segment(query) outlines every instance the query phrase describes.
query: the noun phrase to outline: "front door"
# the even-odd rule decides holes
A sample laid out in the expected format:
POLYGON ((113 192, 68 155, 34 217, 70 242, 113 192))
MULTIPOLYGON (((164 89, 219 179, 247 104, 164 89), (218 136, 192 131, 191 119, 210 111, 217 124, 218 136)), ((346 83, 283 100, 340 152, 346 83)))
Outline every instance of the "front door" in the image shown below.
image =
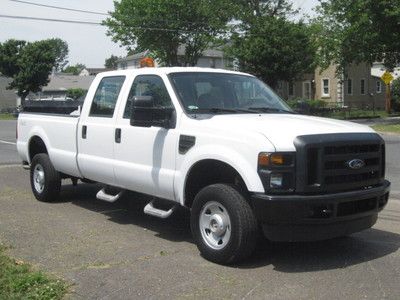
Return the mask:
POLYGON ((152 96, 154 100, 154 105, 161 107, 173 107, 169 94, 161 77, 156 75, 137 75, 133 82, 124 110, 120 109, 120 115, 117 121, 116 130, 120 131, 120 139, 116 141, 114 150, 115 156, 115 163, 114 168, 116 179, 119 185, 125 188, 139 192, 174 200, 173 183, 174 179, 176 148, 178 137, 175 129, 167 129, 159 127, 139 127, 130 125, 131 105, 133 97, 138 96, 152 96))
POLYGON ((120 92, 126 76, 113 76, 102 78, 95 93, 90 109, 86 117, 83 117, 79 123, 78 130, 78 162, 81 173, 85 178, 111 185, 114 185, 115 179, 113 168, 114 134, 116 116, 115 109, 120 92))

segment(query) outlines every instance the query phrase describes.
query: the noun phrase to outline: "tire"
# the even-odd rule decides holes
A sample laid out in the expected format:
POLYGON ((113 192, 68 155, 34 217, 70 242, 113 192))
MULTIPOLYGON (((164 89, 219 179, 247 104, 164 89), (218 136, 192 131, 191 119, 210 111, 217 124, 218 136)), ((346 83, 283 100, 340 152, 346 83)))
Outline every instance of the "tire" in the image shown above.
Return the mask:
POLYGON ((49 158, 48 154, 41 153, 34 156, 31 163, 30 174, 30 179, 32 191, 36 199, 43 202, 52 202, 57 201, 60 193, 61 185, 61 177, 59 172, 55 170, 49 158))
POLYGON ((255 247, 257 238, 258 226, 253 211, 243 195, 233 186, 225 184, 215 184, 203 188, 196 196, 193 203, 191 211, 191 228, 193 237, 202 256, 210 261, 221 264, 230 264, 244 259, 251 255, 255 247))

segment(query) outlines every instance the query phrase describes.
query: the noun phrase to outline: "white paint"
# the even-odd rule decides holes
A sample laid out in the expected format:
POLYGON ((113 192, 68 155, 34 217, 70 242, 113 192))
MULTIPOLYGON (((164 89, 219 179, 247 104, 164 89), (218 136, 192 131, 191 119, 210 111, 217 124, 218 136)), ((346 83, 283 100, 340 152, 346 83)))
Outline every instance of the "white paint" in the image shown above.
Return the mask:
POLYGON ((0 140, 0 143, 4 144, 15 145, 17 144, 15 142, 11 142, 2 140, 0 140))

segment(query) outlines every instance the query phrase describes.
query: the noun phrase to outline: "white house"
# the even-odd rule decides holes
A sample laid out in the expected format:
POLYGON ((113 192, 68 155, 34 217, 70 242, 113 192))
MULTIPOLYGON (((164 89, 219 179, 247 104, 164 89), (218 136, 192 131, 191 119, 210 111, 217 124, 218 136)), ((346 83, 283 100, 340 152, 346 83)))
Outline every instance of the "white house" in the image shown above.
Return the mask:
MULTIPOLYGON (((224 54, 222 50, 216 49, 208 49, 203 52, 202 56, 198 60, 196 66, 199 67, 217 68, 226 69, 232 69, 232 61, 228 59, 224 58, 224 54)), ((127 57, 119 59, 117 62, 118 66, 118 69, 132 69, 140 67, 140 60, 149 55, 149 51, 147 49, 146 51, 127 56, 127 57)), ((178 48, 178 60, 182 62, 185 50, 183 45, 178 48)), ((155 67, 159 67, 159 63, 155 59, 155 67)))

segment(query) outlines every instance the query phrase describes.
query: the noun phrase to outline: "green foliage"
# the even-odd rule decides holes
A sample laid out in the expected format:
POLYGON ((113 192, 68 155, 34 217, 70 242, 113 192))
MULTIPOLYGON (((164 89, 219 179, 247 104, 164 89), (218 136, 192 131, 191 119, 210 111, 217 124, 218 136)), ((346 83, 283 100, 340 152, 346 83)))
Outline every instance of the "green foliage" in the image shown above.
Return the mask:
POLYGON ((111 55, 110 57, 105 59, 105 64, 103 65, 107 68, 112 69, 117 69, 117 62, 119 58, 118 56, 111 55))
POLYGON ((130 50, 143 51, 149 49, 164 64, 168 66, 185 65, 195 65, 204 50, 214 43, 219 34, 226 28, 226 24, 231 18, 233 14, 231 10, 231 1, 227 0, 212 1, 208 0, 123 0, 114 2, 115 9, 104 23, 108 28, 108 35, 112 36, 113 41, 118 42, 130 50), (185 54, 183 62, 179 62, 177 54, 179 45, 185 45, 185 54))
POLYGON ((287 103, 291 108, 296 109, 305 109, 303 108, 312 109, 318 109, 327 107, 327 102, 323 100, 317 99, 291 99, 287 101, 287 103))
POLYGON ((399 112, 400 112, 400 77, 398 78, 392 82, 391 90, 392 96, 392 107, 394 111, 399 112))
POLYGON ((262 79, 274 88, 280 80, 288 81, 292 80, 314 69, 314 60, 315 48, 310 38, 311 30, 308 26, 300 22, 296 23, 285 19, 272 16, 261 16, 259 17, 254 17, 252 21, 241 25, 241 30, 245 34, 234 34, 232 37, 232 45, 228 50, 229 55, 238 60, 240 70, 254 74, 262 79))
POLYGON ((371 126, 374 130, 384 132, 400 133, 400 124, 379 124, 377 125, 371 126))
POLYGON ((80 88, 72 88, 67 90, 67 97, 71 98, 75 100, 76 100, 84 96, 87 92, 88 91, 80 88))
POLYGON ((17 40, 11 39, 1 44, 0 42, 0 73, 7 77, 12 77, 20 71, 20 66, 18 63, 18 58, 20 57, 23 50, 27 42, 22 40, 17 40))
POLYGON ((78 63, 78 64, 73 65, 69 65, 63 69, 62 73, 72 73, 74 75, 79 75, 79 74, 86 66, 83 64, 78 63))
POLYGON ((233 0, 232 3, 236 6, 234 10, 235 14, 235 18, 242 21, 246 23, 250 21, 255 17, 266 16, 283 18, 287 18, 289 15, 293 15, 297 13, 297 11, 293 10, 291 1, 283 0, 233 0))
POLYGON ((353 63, 383 61, 387 69, 392 70, 400 61, 400 9, 399 0, 356 0, 352 1, 344 0, 322 0, 318 11, 320 15, 313 21, 318 29, 317 41, 319 48, 318 54, 319 64, 323 67, 327 67, 331 62, 339 65, 339 72, 345 71, 344 67, 348 64, 353 63))
POLYGON ((13 78, 7 89, 16 89, 18 94, 21 98, 23 103, 26 96, 31 92, 37 92, 49 82, 49 75, 53 68, 59 68, 64 64, 68 50, 67 44, 63 41, 59 39, 51 39, 32 42, 19 41, 11 39, 0 45, 0 72, 6 76, 13 78))
POLYGON ((50 277, 39 271, 35 271, 27 264, 23 262, 11 259, 4 254, 5 249, 0 244, 0 299, 37 299, 39 300, 62 299, 65 294, 67 289, 65 284, 61 281, 50 277))

